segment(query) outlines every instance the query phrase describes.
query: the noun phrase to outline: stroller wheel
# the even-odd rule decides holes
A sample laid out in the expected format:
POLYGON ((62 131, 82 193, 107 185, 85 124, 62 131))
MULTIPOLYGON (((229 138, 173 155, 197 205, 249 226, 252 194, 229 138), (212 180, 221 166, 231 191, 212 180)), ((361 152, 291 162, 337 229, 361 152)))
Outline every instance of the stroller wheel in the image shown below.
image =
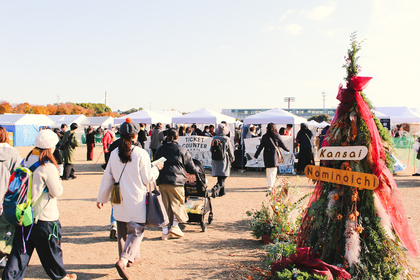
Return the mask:
POLYGON ((202 232, 205 232, 206 230, 206 224, 204 222, 200 222, 201 228, 202 228, 202 232))
POLYGON ((208 224, 211 224, 213 220, 213 213, 210 213, 208 219, 208 224))

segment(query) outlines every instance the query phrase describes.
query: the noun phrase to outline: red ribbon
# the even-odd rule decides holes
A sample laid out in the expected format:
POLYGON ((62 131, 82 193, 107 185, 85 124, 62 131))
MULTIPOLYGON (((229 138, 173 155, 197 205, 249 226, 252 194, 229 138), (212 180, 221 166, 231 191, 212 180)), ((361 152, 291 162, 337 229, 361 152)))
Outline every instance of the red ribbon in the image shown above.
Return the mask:
POLYGON ((308 272, 324 276, 328 276, 328 280, 333 280, 333 274, 337 276, 341 277, 341 279, 350 279, 351 275, 344 269, 336 266, 330 265, 324 262, 319 259, 319 254, 313 249, 309 247, 303 248, 297 248, 296 253, 291 255, 288 257, 283 257, 271 264, 271 274, 274 275, 276 271, 281 271, 289 265, 295 265, 299 269, 305 268, 308 272))
MULTIPOLYGON (((369 107, 363 98, 360 94, 361 90, 365 89, 368 83, 373 78, 369 77, 363 77, 353 76, 348 85, 348 89, 344 89, 340 86, 337 98, 341 102, 338 108, 332 124, 350 109, 355 99, 362 117, 366 124, 371 134, 371 148, 370 152, 372 160, 374 164, 372 167, 372 173, 378 177, 379 181, 379 185, 375 192, 386 212, 389 216, 395 231, 402 243, 407 249, 411 257, 415 258, 420 252, 419 246, 415 236, 409 226, 408 222, 399 192, 395 180, 386 165, 386 156, 378 130, 369 107)), ((309 202, 309 206, 320 197, 322 189, 320 180, 318 181, 313 194, 309 202)), ((298 246, 302 246, 306 243, 302 227, 299 233, 298 242, 298 246)), ((307 212, 302 220, 302 224, 309 219, 307 212)), ((324 139, 322 146, 328 146, 328 141, 324 139)))

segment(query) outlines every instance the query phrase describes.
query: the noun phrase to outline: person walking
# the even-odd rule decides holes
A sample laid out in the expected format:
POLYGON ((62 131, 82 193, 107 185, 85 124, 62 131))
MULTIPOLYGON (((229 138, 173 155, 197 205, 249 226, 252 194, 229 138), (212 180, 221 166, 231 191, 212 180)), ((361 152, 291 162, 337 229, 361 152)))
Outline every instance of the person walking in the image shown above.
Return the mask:
POLYGON ((73 166, 73 164, 75 160, 75 149, 79 146, 78 141, 76 137, 75 132, 78 127, 78 123, 72 123, 70 126, 70 131, 66 131, 64 134, 62 142, 62 150, 61 150, 64 163, 64 169, 63 174, 61 178, 63 180, 75 179, 77 177, 74 175, 75 171, 73 166))
POLYGON ((89 126, 86 132, 86 136, 87 154, 87 161, 92 161, 93 159, 93 153, 95 145, 95 135, 91 126, 89 126))
POLYGON ((186 180, 186 172, 193 174, 197 174, 197 170, 190 154, 185 148, 179 145, 176 141, 178 138, 178 132, 175 128, 170 128, 166 137, 166 143, 159 147, 155 155, 156 160, 162 157, 166 158, 165 164, 159 175, 157 182, 161 191, 163 202, 169 218, 173 222, 169 231, 167 225, 163 226, 162 240, 167 240, 174 237, 176 238, 183 237, 184 234, 179 227, 178 223, 187 222, 188 220, 188 215, 185 206, 185 192, 184 187, 186 180))
POLYGON ((140 123, 140 130, 138 134, 138 140, 141 145, 141 146, 144 150, 145 146, 145 142, 147 141, 148 135, 147 137, 146 125, 144 123, 140 123))
POLYGON ((276 126, 272 123, 267 124, 267 132, 262 136, 260 144, 254 156, 255 161, 264 148, 263 158, 264 162, 265 169, 266 167, 267 183, 268 189, 274 188, 275 184, 276 178, 279 165, 279 156, 276 148, 281 148, 286 151, 289 152, 289 151, 281 140, 280 136, 277 132, 276 126))
POLYGON ((57 201, 57 197, 61 196, 63 192, 63 188, 59 179, 59 175, 57 171, 57 164, 52 152, 58 141, 58 137, 52 130, 41 130, 37 135, 35 139, 35 147, 25 159, 25 165, 29 167, 38 162, 40 166, 34 170, 32 177, 32 204, 35 221, 33 225, 22 227, 17 225, 13 242, 13 247, 2 275, 2 280, 17 279, 24 279, 25 273, 35 248, 38 256, 45 271, 51 279, 77 279, 77 275, 73 274, 68 274, 64 267, 61 246, 61 225, 59 220, 59 214, 57 201))
POLYGON ((109 123, 108 128, 102 139, 102 141, 104 156, 105 163, 101 166, 103 170, 105 170, 108 162, 109 161, 110 151, 109 153, 109 148, 112 142, 116 141, 115 140, 114 125, 113 127, 111 123, 110 125, 109 123))
POLYGON ((313 134, 311 130, 310 131, 305 123, 301 123, 301 128, 297 134, 296 139, 296 143, 300 144, 299 145, 299 149, 298 162, 297 170, 299 174, 303 174, 304 172, 305 167, 310 164, 314 164, 314 156, 312 150, 312 138, 313 134))
POLYGON ((110 199, 112 187, 115 182, 119 182, 121 197, 121 204, 112 204, 114 216, 117 221, 118 245, 119 260, 115 264, 117 270, 120 276, 124 279, 129 279, 129 274, 127 268, 138 262, 140 257, 140 247, 143 237, 146 219, 146 201, 147 185, 157 179, 159 175, 159 170, 163 168, 163 163, 159 163, 152 168, 148 153, 143 149, 135 146, 140 128, 139 124, 127 118, 120 128, 121 139, 118 148, 111 152, 108 165, 103 175, 97 199, 97 206, 100 210, 110 199))
POLYGON ((159 133, 162 132, 162 123, 158 122, 155 127, 151 132, 150 138, 151 136, 150 147, 152 153, 152 157, 154 160, 154 156, 157 150, 161 145, 161 140, 164 140, 159 137, 164 134, 159 133))
MULTIPOLYGON (((19 166, 22 160, 21 155, 20 157, 19 151, 9 145, 9 140, 8 133, 4 127, 0 126, 0 199, 1 206, 4 201, 5 195, 8 189, 9 181, 10 177, 15 169, 15 168, 19 166)), ((0 261, 0 268, 4 268, 6 264, 6 257, 1 251, 0 256, 1 260, 0 261)), ((0 207, 0 213, 1 215, 4 208, 0 207)))
POLYGON ((60 149, 61 143, 62 145, 62 140, 63 136, 62 133, 59 128, 56 128, 52 131, 57 134, 59 140, 54 150, 53 155, 57 163, 58 171, 61 178, 63 175, 64 169, 63 165, 64 163, 62 155, 60 149))
POLYGON ((235 161, 234 150, 230 140, 228 136, 230 132, 229 128, 224 124, 219 124, 216 132, 216 136, 214 138, 213 136, 212 145, 215 140, 220 142, 222 151, 221 152, 222 154, 221 159, 214 159, 212 154, 212 176, 217 178, 217 183, 211 190, 213 199, 217 196, 225 196, 225 182, 226 178, 230 176, 231 162, 235 161))
MULTIPOLYGON (((0 195, 1 199, 0 203, 2 204, 8 187, 10 177, 16 167, 18 167, 22 160, 21 155, 20 157, 19 151, 9 145, 9 140, 8 133, 4 127, 0 126, 0 195)), ((0 208, 0 213, 1 215, 2 208, 0 208)))

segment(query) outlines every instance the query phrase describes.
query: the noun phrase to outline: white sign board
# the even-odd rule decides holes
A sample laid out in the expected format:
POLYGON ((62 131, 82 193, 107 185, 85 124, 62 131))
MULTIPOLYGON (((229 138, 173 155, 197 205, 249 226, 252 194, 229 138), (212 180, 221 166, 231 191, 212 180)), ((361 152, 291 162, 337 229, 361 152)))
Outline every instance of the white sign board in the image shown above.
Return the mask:
MULTIPOLYGON (((250 138, 244 139, 245 149, 245 156, 247 159, 247 164, 244 166, 248 167, 263 168, 264 166, 263 155, 262 151, 257 159, 258 160, 254 160, 254 156, 260 144, 262 136, 255 138, 250 138)), ((293 166, 294 164, 295 158, 292 152, 293 150, 293 136, 280 136, 285 146, 289 149, 290 153, 288 153, 281 149, 283 155, 284 161, 280 166, 293 166)))
POLYGON ((367 147, 363 146, 332 146, 328 147, 324 147, 320 148, 317 155, 320 160, 360 160, 366 157, 368 151, 367 147))
POLYGON ((211 154, 210 150, 211 144, 213 137, 197 136, 180 136, 177 141, 179 145, 187 149, 193 158, 198 160, 206 167, 211 167, 211 154))

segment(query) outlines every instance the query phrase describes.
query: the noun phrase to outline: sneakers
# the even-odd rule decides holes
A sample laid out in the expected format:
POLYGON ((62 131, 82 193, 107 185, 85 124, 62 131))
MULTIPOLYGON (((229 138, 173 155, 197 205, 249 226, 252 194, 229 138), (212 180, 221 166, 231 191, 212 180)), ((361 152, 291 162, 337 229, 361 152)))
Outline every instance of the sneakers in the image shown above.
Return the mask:
POLYGON ((211 190, 211 197, 214 198, 219 195, 220 187, 217 183, 211 190))
POLYGON ((162 235, 161 239, 165 241, 167 241, 170 237, 171 239, 171 234, 169 233, 167 234, 162 234, 162 235))
POLYGON ((113 225, 112 224, 110 231, 110 239, 116 240, 117 238, 117 230, 115 226, 113 225))
POLYGON ((77 275, 75 274, 68 274, 63 278, 61 279, 71 279, 76 280, 77 279, 77 275))
POLYGON ((184 235, 184 234, 178 226, 172 226, 170 230, 169 229, 169 234, 171 234, 175 236, 176 237, 183 237, 184 235))

